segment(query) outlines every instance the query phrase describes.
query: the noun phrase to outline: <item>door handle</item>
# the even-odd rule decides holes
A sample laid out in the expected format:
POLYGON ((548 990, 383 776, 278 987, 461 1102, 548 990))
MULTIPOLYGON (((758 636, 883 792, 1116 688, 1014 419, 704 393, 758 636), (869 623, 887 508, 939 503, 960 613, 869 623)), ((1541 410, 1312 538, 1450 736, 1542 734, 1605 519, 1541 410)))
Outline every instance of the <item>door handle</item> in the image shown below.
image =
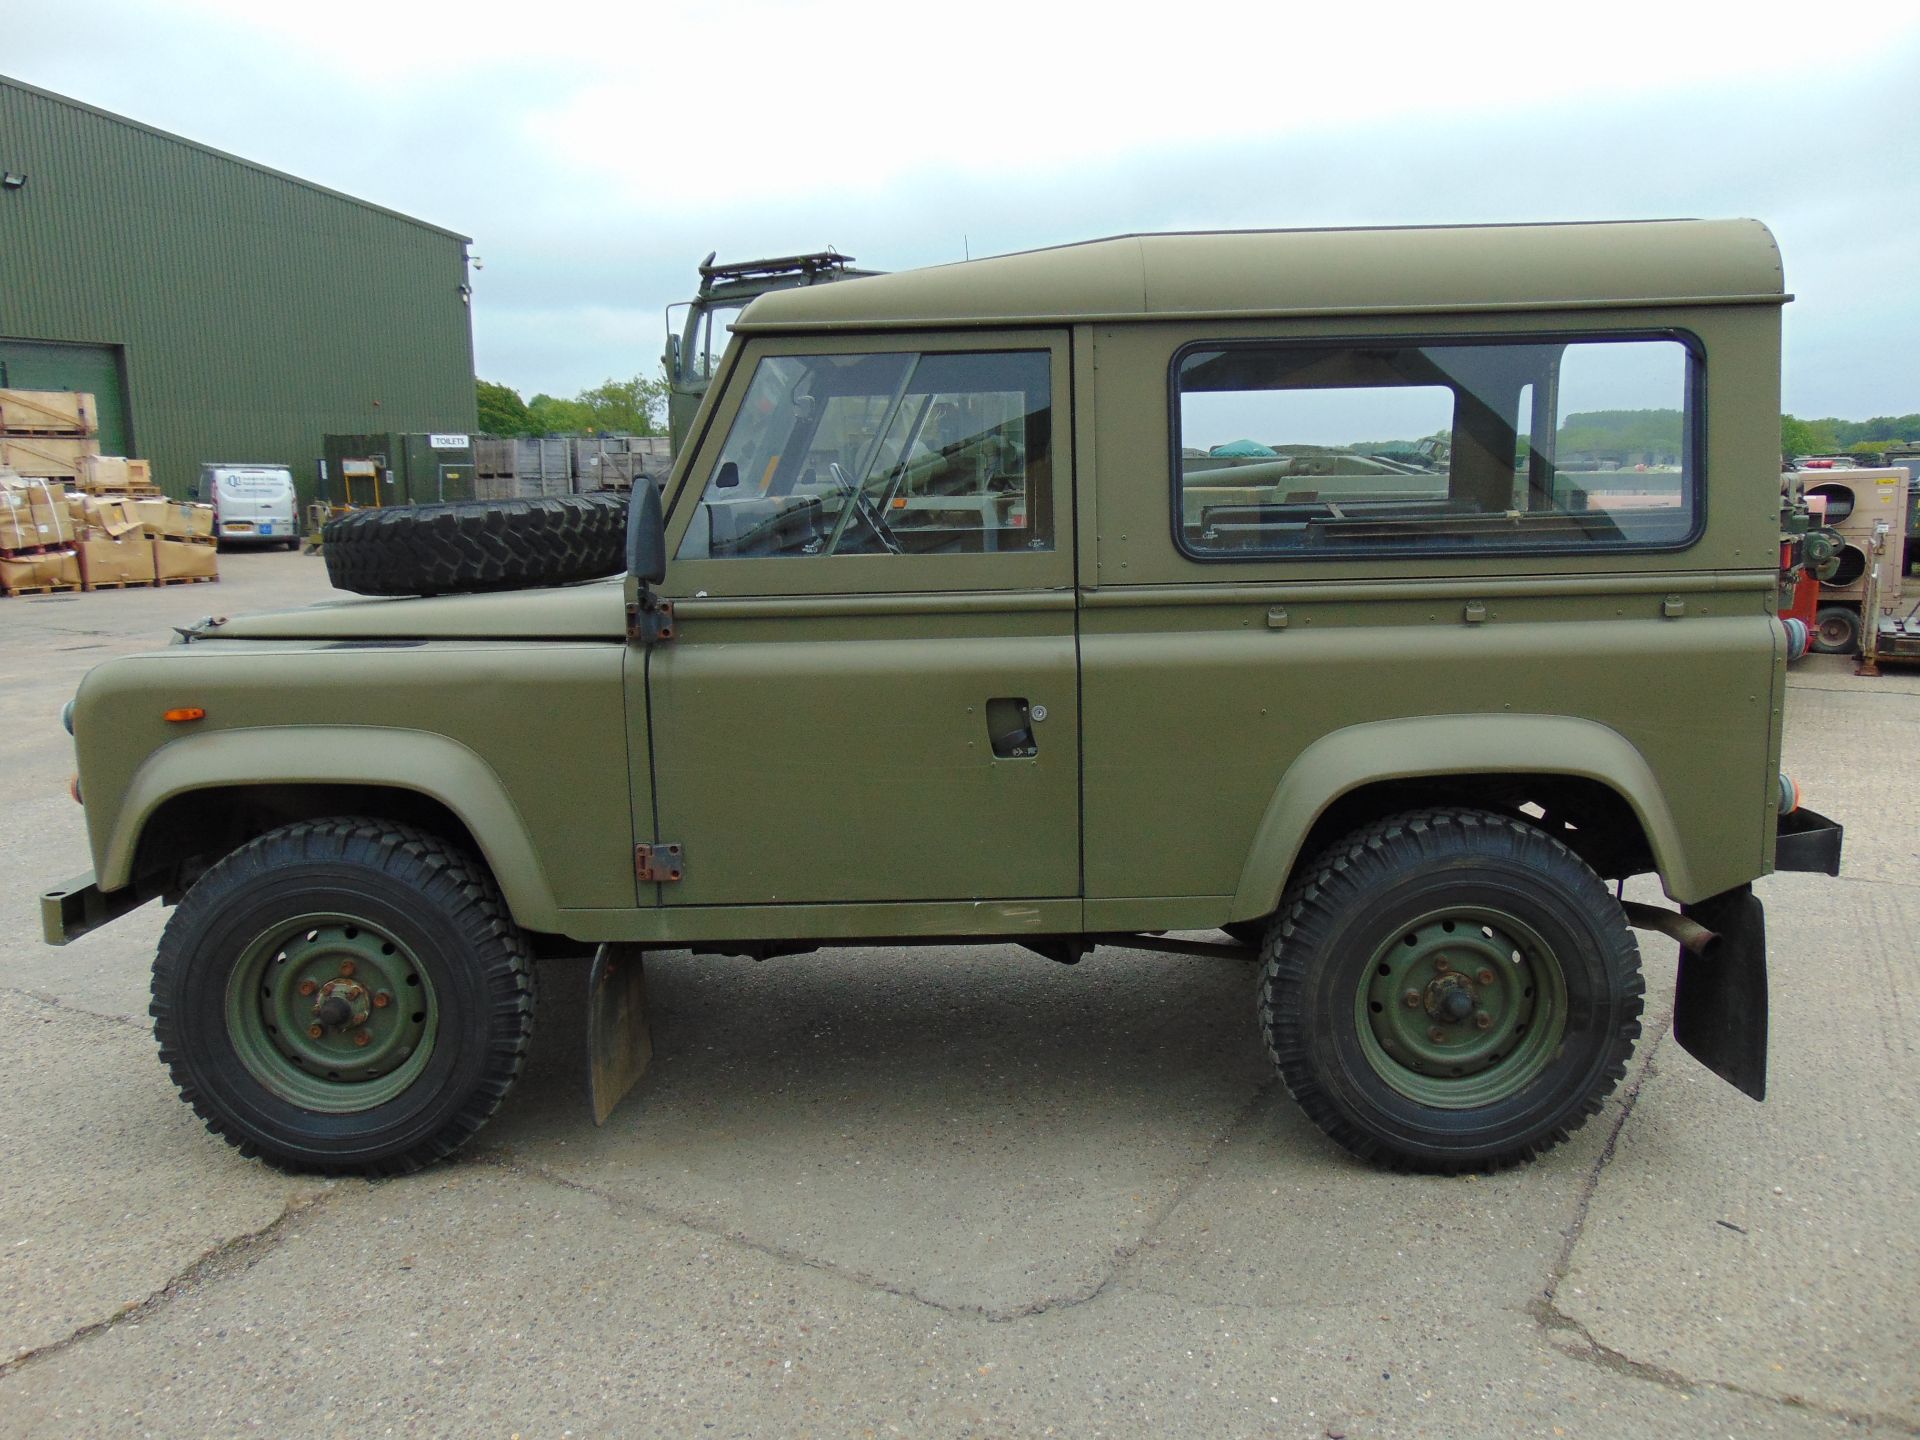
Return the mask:
POLYGON ((996 758, 1031 758, 1037 756, 1037 742, 1033 726, 1035 721, 1045 717, 1045 707, 1031 707, 1024 697, 998 697, 987 700, 986 720, 990 744, 996 758))

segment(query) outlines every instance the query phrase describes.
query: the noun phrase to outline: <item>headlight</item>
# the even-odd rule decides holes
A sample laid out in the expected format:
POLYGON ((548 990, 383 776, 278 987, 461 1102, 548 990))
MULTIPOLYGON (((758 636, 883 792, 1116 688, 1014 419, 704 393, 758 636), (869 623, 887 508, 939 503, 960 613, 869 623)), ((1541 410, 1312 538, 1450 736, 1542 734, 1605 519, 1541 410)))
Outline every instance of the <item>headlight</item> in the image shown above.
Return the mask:
POLYGON ((73 720, 74 706, 74 700, 70 699, 63 707, 61 714, 61 721, 64 728, 71 737, 74 733, 74 724, 73 720))

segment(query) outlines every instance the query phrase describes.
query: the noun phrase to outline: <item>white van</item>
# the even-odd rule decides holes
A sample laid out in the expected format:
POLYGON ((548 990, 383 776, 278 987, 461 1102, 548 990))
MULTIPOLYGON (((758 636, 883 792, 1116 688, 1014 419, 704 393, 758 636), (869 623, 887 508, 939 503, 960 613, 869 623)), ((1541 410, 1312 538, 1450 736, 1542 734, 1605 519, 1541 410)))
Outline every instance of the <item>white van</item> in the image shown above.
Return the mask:
POLYGON ((294 550, 300 545, 294 485, 288 467, 273 464, 203 463, 200 478, 192 493, 193 498, 213 504, 215 511, 215 533, 220 541, 277 543, 294 550))

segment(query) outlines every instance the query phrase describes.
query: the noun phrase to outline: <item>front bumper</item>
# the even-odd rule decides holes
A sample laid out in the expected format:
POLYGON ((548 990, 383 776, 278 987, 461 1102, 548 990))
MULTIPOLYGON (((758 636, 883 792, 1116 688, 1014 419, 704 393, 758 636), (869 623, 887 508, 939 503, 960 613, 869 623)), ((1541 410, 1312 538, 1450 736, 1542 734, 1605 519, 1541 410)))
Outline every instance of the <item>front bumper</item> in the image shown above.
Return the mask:
POLYGON ((158 892, 131 885, 107 893, 98 888, 92 870, 41 892, 41 911, 44 940, 51 945, 63 945, 111 922, 158 897, 158 892))

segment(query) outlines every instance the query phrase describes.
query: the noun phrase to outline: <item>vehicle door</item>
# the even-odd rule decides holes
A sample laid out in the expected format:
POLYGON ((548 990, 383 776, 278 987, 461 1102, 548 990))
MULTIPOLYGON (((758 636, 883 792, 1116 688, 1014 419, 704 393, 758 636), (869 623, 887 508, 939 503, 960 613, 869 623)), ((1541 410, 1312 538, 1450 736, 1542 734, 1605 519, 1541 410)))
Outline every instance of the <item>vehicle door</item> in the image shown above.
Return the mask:
POLYGON ((1078 726, 1066 333, 1054 330, 955 335, 763 338, 747 341, 669 509, 666 595, 676 602, 675 636, 648 652, 644 683, 651 741, 652 813, 635 813, 636 834, 683 846, 683 878, 659 887, 668 906, 1075 898, 1080 892, 1078 726))

